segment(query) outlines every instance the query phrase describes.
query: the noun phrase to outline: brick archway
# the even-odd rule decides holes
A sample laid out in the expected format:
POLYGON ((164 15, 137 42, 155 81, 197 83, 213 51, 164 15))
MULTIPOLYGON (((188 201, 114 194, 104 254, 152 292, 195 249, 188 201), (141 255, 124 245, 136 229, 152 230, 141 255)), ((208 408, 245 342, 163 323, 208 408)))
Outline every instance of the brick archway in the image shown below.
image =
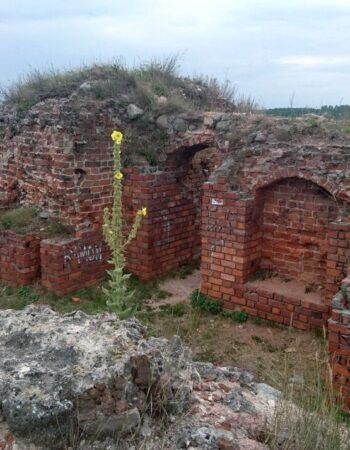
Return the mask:
POLYGON ((253 185, 252 190, 253 195, 256 195, 257 191, 268 186, 279 182, 285 179, 294 178, 302 179, 311 182, 316 185, 322 188, 329 193, 335 198, 341 197, 342 199, 347 198, 350 203, 350 193, 345 190, 343 191, 334 183, 329 179, 327 177, 321 176, 307 172, 304 173, 299 170, 283 169, 279 169, 270 173, 266 173, 265 176, 260 177, 253 185))
POLYGON ((214 298, 224 300, 224 306, 230 309, 238 307, 245 309, 250 314, 305 329, 311 326, 322 326, 329 317, 331 300, 347 270, 346 250, 347 246, 345 231, 350 224, 338 220, 338 211, 343 207, 340 198, 335 201, 336 187, 322 179, 318 185, 312 180, 297 176, 295 171, 280 171, 259 178, 259 182, 255 182, 250 194, 240 191, 231 191, 225 178, 220 176, 215 182, 206 184, 202 220, 202 292, 214 298), (259 268, 274 272, 281 271, 283 276, 293 278, 299 282, 297 288, 286 289, 286 285, 278 286, 270 283, 262 286, 252 283, 251 277, 259 268), (318 291, 309 295, 307 284, 316 285, 320 284, 323 289, 321 297, 318 291), (278 187, 285 189, 284 198, 279 197, 278 187), (299 233, 303 219, 307 226, 299 233), (272 196, 266 203, 263 194, 272 196), (296 223, 289 229, 289 222, 293 219, 296 223), (308 277, 303 280, 300 274, 305 272, 308 277), (283 179, 283 173, 289 176, 283 179), (281 217, 282 223, 277 223, 281 217), (281 261, 286 264, 282 267, 281 261))
POLYGON ((316 288, 318 286, 321 290, 322 297, 326 296, 326 290, 328 262, 328 246, 329 230, 339 217, 341 209, 341 202, 337 202, 333 195, 323 188, 311 181, 295 177, 291 177, 277 181, 257 190, 255 198, 257 206, 260 210, 258 221, 261 235, 260 240, 260 260, 259 267, 284 276, 294 278, 316 288))

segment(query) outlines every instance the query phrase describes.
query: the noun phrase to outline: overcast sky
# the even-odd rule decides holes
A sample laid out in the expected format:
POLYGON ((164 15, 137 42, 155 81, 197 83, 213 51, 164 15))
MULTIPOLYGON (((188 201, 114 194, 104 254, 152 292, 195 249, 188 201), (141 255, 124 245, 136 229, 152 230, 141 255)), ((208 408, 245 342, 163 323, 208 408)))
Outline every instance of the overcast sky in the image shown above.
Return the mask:
POLYGON ((130 64, 146 59, 177 53, 182 55, 182 73, 187 74, 207 74, 223 80, 227 78, 244 94, 251 95, 264 107, 289 106, 293 96, 295 106, 319 106, 323 104, 350 104, 350 0, 0 0, 0 83, 5 84, 17 78, 31 68, 44 68, 52 65, 58 68, 73 67, 82 63, 110 61, 114 58, 122 56, 130 64))

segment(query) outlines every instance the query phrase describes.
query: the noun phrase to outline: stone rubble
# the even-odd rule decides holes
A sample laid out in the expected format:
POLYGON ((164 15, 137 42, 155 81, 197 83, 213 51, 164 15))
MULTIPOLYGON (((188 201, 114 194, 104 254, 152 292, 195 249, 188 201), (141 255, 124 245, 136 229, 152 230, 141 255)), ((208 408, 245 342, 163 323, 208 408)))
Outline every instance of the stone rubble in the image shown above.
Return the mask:
POLYGON ((21 311, 4 310, 0 312, 0 356, 2 363, 0 369, 0 450, 94 449, 99 450, 121 450, 142 448, 148 450, 175 449, 207 450, 266 449, 266 426, 272 416, 279 392, 267 385, 255 383, 251 374, 234 368, 214 366, 208 363, 193 362, 190 353, 175 335, 171 340, 159 338, 145 338, 143 326, 136 320, 120 321, 112 314, 89 316, 81 312, 60 315, 42 305, 29 307, 21 311))

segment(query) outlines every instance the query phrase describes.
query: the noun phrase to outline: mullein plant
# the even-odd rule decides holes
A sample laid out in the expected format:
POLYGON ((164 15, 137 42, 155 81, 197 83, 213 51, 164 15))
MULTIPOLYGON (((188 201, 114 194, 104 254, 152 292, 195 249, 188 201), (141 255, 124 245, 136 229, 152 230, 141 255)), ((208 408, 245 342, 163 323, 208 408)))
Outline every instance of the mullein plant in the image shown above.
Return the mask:
POLYGON ((113 141, 114 157, 113 201, 112 211, 107 208, 104 209, 103 232, 105 240, 112 251, 112 257, 110 262, 113 268, 107 272, 109 276, 109 288, 103 288, 103 291, 106 296, 106 303, 110 310, 115 313, 121 319, 128 318, 134 314, 137 306, 131 302, 134 292, 129 292, 127 282, 131 274, 124 273, 125 263, 125 251, 127 246, 136 236, 143 218, 147 215, 147 208, 144 207, 138 210, 132 226, 128 236, 124 235, 122 204, 123 182, 123 174, 121 171, 121 146, 123 135, 120 131, 113 131, 111 137, 113 141))

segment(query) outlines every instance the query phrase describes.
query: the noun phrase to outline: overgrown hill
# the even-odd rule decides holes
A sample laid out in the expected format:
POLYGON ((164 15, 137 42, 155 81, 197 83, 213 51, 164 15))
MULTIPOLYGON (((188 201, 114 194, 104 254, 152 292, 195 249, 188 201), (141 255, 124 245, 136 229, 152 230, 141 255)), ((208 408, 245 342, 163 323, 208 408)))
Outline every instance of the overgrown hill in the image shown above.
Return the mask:
POLYGON ((201 77, 184 77, 179 75, 179 65, 176 57, 169 57, 162 60, 153 60, 136 66, 130 67, 119 61, 109 64, 95 64, 64 71, 54 69, 44 72, 37 70, 32 71, 7 88, 2 90, 2 100, 3 106, 10 106, 21 112, 27 111, 36 104, 50 98, 66 98, 75 93, 81 96, 88 95, 98 100, 103 100, 111 98, 117 99, 121 102, 135 103, 142 109, 165 114, 191 111, 196 110, 217 110, 221 111, 250 110, 255 106, 251 99, 237 96, 236 89, 228 82, 220 84, 215 78, 201 77))

